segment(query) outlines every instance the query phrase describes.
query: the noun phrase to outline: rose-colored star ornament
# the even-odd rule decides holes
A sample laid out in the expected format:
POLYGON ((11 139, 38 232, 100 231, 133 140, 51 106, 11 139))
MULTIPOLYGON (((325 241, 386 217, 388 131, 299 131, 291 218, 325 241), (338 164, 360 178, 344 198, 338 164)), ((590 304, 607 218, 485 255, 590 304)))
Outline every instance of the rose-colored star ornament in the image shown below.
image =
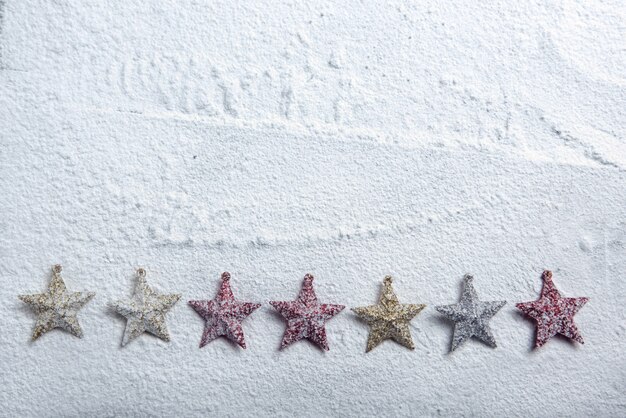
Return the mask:
POLYGON ((200 349, 220 336, 224 336, 241 347, 245 349, 246 347, 242 325, 242 321, 250 315, 255 310, 259 308, 262 304, 246 302, 241 302, 235 299, 231 288, 230 281, 231 277, 228 272, 224 272, 221 277, 221 285, 216 297, 212 300, 192 300, 188 302, 192 307, 205 321, 205 326, 200 345, 200 349))
POLYGON ((588 297, 570 298, 565 298, 561 296, 552 279, 552 272, 547 270, 542 273, 543 286, 540 298, 536 301, 520 303, 516 305, 524 314, 534 319, 537 324, 537 330, 535 348, 538 348, 545 344, 550 338, 558 334, 561 334, 582 344, 584 343, 583 338, 574 322, 573 317, 588 301, 588 297))
POLYGON ((328 351, 329 347, 326 334, 325 323, 344 309, 344 305, 323 304, 319 304, 313 287, 313 276, 309 274, 305 274, 304 281, 298 297, 295 301, 271 301, 270 303, 284 318, 287 322, 287 327, 281 345, 281 350, 293 343, 306 338, 316 344, 324 350, 328 351))

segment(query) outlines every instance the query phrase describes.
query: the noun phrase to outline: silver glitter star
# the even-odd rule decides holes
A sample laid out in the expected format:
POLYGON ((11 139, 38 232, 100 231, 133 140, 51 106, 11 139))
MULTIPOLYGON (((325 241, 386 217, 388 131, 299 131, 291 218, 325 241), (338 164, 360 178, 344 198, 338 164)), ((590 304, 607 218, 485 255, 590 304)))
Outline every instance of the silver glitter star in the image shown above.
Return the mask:
POLYGON ((145 278, 146 274, 145 270, 141 268, 137 270, 137 282, 133 296, 130 300, 121 300, 113 303, 113 306, 117 313, 127 318, 127 322, 122 342, 122 346, 124 346, 144 332, 148 332, 160 338, 165 341, 170 341, 169 333, 165 321, 165 316, 168 311, 181 297, 179 294, 171 294, 163 295, 158 293, 148 286, 145 278))
POLYGON ((60 274, 62 270, 61 264, 53 266, 53 277, 46 293, 18 296, 21 300, 30 305, 33 310, 38 314, 37 322, 32 335, 32 340, 35 340, 45 333, 55 328, 61 328, 80 338, 83 336, 83 332, 78 322, 77 315, 78 311, 89 301, 96 295, 92 292, 71 292, 67 291, 65 284, 60 274))
POLYGON ((491 347, 497 347, 496 342, 488 323, 491 318, 505 305, 506 301, 497 301, 483 302, 479 300, 472 283, 473 277, 468 274, 464 276, 464 286, 462 295, 458 304, 441 306, 436 306, 436 310, 451 320, 455 322, 454 332, 450 351, 453 351, 466 341, 472 337, 476 337, 491 347))

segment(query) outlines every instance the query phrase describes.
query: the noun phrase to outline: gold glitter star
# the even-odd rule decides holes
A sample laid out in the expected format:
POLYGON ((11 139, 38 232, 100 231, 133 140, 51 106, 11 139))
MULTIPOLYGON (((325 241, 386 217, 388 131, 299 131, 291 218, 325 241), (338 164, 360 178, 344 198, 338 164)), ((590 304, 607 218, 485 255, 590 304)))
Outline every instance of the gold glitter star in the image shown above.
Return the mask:
POLYGON ((392 276, 385 276, 383 284, 383 290, 378 304, 366 307, 351 308, 358 316, 369 324, 370 328, 366 351, 368 352, 377 346, 385 339, 391 339, 402 345, 414 350, 414 345, 409 328, 409 322, 427 305, 404 304, 400 304, 396 295, 392 287, 392 276))
POLYGON ((38 314, 37 322, 32 335, 32 340, 35 340, 45 333, 55 328, 61 328, 69 332, 73 335, 79 338, 83 337, 83 332, 78 321, 77 316, 78 311, 90 300, 94 297, 95 293, 91 292, 71 292, 67 291, 65 284, 60 274, 62 270, 61 265, 56 265, 52 267, 53 273, 53 277, 46 293, 17 296, 24 302, 30 305, 33 310, 38 314))
POLYGON ((144 332, 148 332, 165 341, 170 341, 169 333, 165 321, 165 316, 168 311, 181 297, 179 294, 171 294, 163 295, 158 293, 148 286, 145 277, 147 272, 142 268, 138 268, 137 273, 138 279, 133 296, 130 300, 121 300, 113 303, 113 306, 117 313, 127 318, 127 322, 122 342, 122 346, 124 346, 144 332))

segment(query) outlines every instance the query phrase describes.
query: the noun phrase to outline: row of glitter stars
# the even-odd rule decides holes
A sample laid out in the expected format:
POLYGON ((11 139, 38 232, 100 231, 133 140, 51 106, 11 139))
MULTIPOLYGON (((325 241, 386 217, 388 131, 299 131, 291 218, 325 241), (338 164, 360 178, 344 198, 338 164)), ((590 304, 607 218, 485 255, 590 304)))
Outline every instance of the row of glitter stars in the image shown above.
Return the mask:
MULTIPOLYGON (((324 350, 330 350, 325 327, 327 321, 345 309, 343 305, 319 303, 313 287, 313 276, 306 274, 298 298, 292 301, 275 301, 269 302, 282 316, 286 322, 286 328, 281 345, 281 349, 301 340, 310 340, 324 350)), ((170 338, 166 323, 166 314, 180 298, 180 294, 161 294, 150 287, 146 280, 146 271, 141 268, 137 270, 137 283, 132 298, 117 301, 112 304, 117 313, 125 317, 127 321, 122 341, 122 347, 146 332, 150 333, 166 341, 170 338)), ((61 328, 80 338, 84 335, 77 318, 78 311, 95 296, 93 292, 69 292, 61 276, 61 265, 54 265, 52 279, 45 293, 18 296, 21 300, 28 304, 38 315, 32 338, 36 339, 54 328, 61 328)), ((539 300, 516 304, 524 314, 536 321, 537 327, 535 347, 540 347, 555 335, 560 334, 582 344, 583 339, 573 319, 577 311, 584 306, 588 298, 563 298, 555 287, 550 270, 542 273, 543 286, 539 300)), ((246 348, 242 322, 262 304, 236 300, 231 288, 231 275, 226 272, 221 275, 220 289, 213 300, 192 300, 187 303, 205 320, 200 348, 220 337, 225 337, 242 348, 246 348)), ((415 348, 408 324, 426 305, 400 303, 392 287, 392 277, 386 276, 383 282, 381 295, 377 304, 352 309, 370 328, 366 351, 370 351, 385 340, 390 339, 410 349, 415 348)), ((436 310, 454 323, 451 352, 473 337, 492 347, 496 347, 496 342, 488 321, 505 305, 506 301, 480 301, 474 288, 472 275, 465 275, 462 296, 457 304, 436 306, 436 310)))

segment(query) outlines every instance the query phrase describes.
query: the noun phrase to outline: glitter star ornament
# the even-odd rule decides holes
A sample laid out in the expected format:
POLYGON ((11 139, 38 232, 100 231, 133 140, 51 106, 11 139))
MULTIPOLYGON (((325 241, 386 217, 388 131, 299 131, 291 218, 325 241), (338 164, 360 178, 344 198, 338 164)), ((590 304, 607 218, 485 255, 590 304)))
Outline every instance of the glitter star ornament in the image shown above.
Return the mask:
POLYGON ((386 339, 390 339, 408 348, 413 349, 415 348, 411 335, 409 327, 410 321, 421 311, 427 306, 420 304, 400 304, 392 286, 392 276, 385 276, 383 283, 383 289, 378 304, 372 306, 352 308, 353 311, 370 326, 370 331, 367 343, 366 352, 370 351, 386 339))
POLYGON ((80 309, 96 295, 92 292, 71 292, 67 290, 64 282, 60 274, 62 270, 61 265, 56 265, 52 267, 53 273, 53 277, 49 285, 47 292, 39 294, 25 295, 19 295, 19 299, 28 304, 38 315, 37 321, 32 336, 33 341, 37 339, 45 333, 55 328, 62 328, 78 338, 82 338, 83 332, 77 318, 77 314, 80 309))
POLYGON ((539 348, 543 345, 552 337, 559 334, 583 344, 583 338, 574 322, 573 317, 588 301, 588 297, 570 298, 563 298, 554 284, 551 271, 545 270, 542 275, 543 285, 540 298, 536 301, 520 303, 516 305, 524 314, 534 319, 537 324, 537 328, 535 348, 539 348))
POLYGON ((436 310, 451 320, 455 322, 454 330, 450 352, 455 350, 472 337, 476 338, 493 348, 497 347, 495 339, 489 326, 489 321, 506 303, 506 301, 495 301, 485 302, 479 300, 473 285, 473 276, 469 275, 464 275, 464 285, 461 298, 458 304, 440 306, 436 306, 436 310))
POLYGON ((122 347, 146 331, 165 341, 169 341, 170 337, 165 321, 165 315, 180 298, 181 296, 177 294, 171 294, 163 295, 153 290, 146 282, 146 271, 142 268, 137 269, 137 282, 132 299, 121 300, 113 303, 113 307, 117 313, 125 317, 127 320, 122 342, 122 347))
POLYGON ((250 315, 255 310, 262 306, 258 303, 242 302, 235 300, 230 283, 231 276, 228 272, 224 272, 221 277, 221 285, 217 295, 214 300, 192 300, 188 302, 192 307, 205 321, 205 326, 200 345, 200 349, 220 336, 224 336, 241 347, 245 349, 246 347, 242 325, 242 321, 250 315))
POLYGON ((344 309, 345 305, 319 304, 313 286, 313 276, 309 274, 305 274, 304 281, 298 297, 295 301, 271 301, 270 303, 284 318, 287 322, 287 327, 282 340, 281 349, 286 347, 293 343, 303 339, 307 339, 318 345, 322 349, 328 351, 329 347, 326 334, 325 323, 344 309))

